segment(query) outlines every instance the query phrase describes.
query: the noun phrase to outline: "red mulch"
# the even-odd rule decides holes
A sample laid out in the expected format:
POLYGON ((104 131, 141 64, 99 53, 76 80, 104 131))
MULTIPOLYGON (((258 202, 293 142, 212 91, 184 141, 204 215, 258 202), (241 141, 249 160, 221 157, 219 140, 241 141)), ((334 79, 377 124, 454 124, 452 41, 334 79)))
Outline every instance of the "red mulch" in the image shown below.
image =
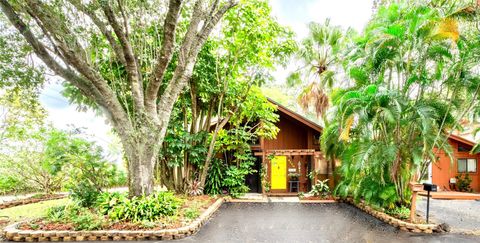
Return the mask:
MULTIPOLYGON (((177 221, 166 225, 163 224, 159 221, 157 226, 150 228, 146 228, 139 224, 131 222, 116 222, 102 228, 102 230, 144 230, 146 229, 151 230, 172 229, 181 227, 185 225, 185 220, 180 212, 180 214, 177 221)), ((71 223, 57 223, 44 221, 43 219, 39 219, 31 222, 21 224, 18 229, 25 230, 74 230, 74 225, 71 223), (32 225, 36 225, 33 228, 32 225)), ((200 202, 206 202, 201 206, 199 208, 199 216, 214 203, 218 199, 209 197, 208 195, 201 195, 203 196, 184 197, 185 201, 180 210, 185 209, 194 204, 200 202)))

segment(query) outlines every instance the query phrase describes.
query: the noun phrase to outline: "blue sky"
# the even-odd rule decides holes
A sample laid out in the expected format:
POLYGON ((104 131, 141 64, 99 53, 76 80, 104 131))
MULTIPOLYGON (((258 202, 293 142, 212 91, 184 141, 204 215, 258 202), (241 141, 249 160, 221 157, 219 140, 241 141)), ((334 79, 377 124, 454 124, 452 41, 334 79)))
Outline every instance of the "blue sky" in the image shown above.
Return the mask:
MULTIPOLYGON (((360 32, 363 26, 367 23, 372 11, 372 0, 271 0, 272 11, 274 15, 281 24, 289 26, 295 31, 299 40, 308 34, 307 24, 312 21, 319 22, 323 22, 326 18, 330 18, 332 24, 341 26, 345 28, 351 27, 360 32)), ((89 139, 95 141, 105 149, 112 160, 120 161, 121 156, 118 143, 111 133, 111 128, 103 116, 97 116, 93 111, 81 112, 77 111, 75 105, 70 105, 67 99, 61 96, 62 86, 58 80, 52 80, 44 89, 40 98, 41 103, 47 110, 49 114, 48 119, 58 128, 68 129, 71 125, 83 128, 89 139)), ((291 68, 277 70, 273 75, 281 83, 289 73, 291 68)))

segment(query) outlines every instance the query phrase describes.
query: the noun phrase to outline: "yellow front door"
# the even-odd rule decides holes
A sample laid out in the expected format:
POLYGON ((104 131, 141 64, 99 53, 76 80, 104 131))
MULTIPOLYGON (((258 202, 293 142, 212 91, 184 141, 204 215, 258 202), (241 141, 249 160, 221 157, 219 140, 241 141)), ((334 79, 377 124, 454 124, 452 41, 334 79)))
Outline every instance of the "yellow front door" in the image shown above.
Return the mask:
POLYGON ((287 160, 286 156, 275 156, 271 161, 271 189, 286 189, 286 183, 287 185, 286 176, 286 166, 287 160))

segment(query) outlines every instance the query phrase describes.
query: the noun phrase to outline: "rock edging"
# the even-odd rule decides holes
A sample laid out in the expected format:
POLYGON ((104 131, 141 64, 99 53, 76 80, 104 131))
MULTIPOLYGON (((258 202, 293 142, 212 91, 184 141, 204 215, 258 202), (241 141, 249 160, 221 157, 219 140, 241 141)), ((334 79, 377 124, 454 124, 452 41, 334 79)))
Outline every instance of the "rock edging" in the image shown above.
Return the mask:
POLYGON ((28 198, 10 201, 4 202, 5 203, 0 203, 0 210, 17 206, 25 205, 35 203, 52 200, 61 199, 66 197, 68 195, 61 194, 60 194, 47 198, 28 198))
POLYGON ((54 231, 32 230, 21 230, 17 227, 24 222, 20 222, 7 226, 4 230, 4 235, 7 240, 19 242, 24 241, 30 242, 35 241, 117 241, 148 240, 167 240, 180 239, 195 234, 210 218, 224 202, 224 198, 220 198, 215 202, 195 220, 186 226, 174 229, 152 230, 108 230, 86 231, 54 231))
POLYGON ((417 233, 424 233, 428 234, 444 232, 441 226, 437 224, 417 224, 406 222, 391 216, 383 212, 378 211, 365 204, 364 202, 356 203, 350 198, 339 200, 341 201, 350 204, 356 207, 378 219, 382 221, 400 229, 400 230, 417 233))

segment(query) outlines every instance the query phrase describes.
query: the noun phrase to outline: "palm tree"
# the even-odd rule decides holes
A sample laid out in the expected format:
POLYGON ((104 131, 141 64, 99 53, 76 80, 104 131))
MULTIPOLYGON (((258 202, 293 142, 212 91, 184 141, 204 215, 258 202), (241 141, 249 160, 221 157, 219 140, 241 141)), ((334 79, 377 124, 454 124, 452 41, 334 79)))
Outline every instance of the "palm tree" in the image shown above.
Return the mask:
POLYGON ((342 181, 335 191, 341 195, 351 195, 387 207, 392 207, 396 204, 409 205, 408 183, 420 177, 420 173, 428 164, 437 160, 434 148, 450 153, 451 149, 446 141, 450 131, 458 127, 458 122, 478 101, 480 82, 479 73, 476 67, 480 59, 475 50, 480 44, 477 38, 467 32, 462 33, 462 22, 456 16, 463 7, 445 3, 409 2, 405 4, 394 4, 379 7, 363 34, 354 40, 354 45, 350 46, 344 62, 346 72, 355 83, 353 87, 337 91, 332 97, 334 117, 330 123, 337 122, 339 129, 332 141, 323 141, 324 144, 337 144, 343 148, 339 155, 342 161, 341 171, 342 181))
POLYGON ((304 86, 303 90, 297 99, 302 108, 306 110, 313 106, 314 110, 318 117, 322 116, 328 107, 329 101, 326 89, 334 86, 335 80, 336 69, 339 63, 339 55, 342 47, 345 42, 346 33, 338 26, 331 26, 329 18, 322 24, 311 22, 308 26, 309 30, 309 34, 301 43, 297 58, 301 65, 295 72, 291 73, 287 79, 287 83, 292 86, 295 85, 300 85, 304 86))
MULTIPOLYGON (((289 86, 300 85, 304 87, 297 99, 298 104, 305 110, 312 108, 318 117, 323 117, 323 121, 326 122, 325 113, 329 105, 329 98, 326 91, 334 86, 336 71, 339 65, 339 55, 348 35, 348 32, 344 32, 340 26, 332 26, 327 18, 323 24, 312 22, 308 25, 309 30, 309 34, 301 43, 297 58, 301 65, 295 72, 291 73, 287 80, 289 86)), ((324 150, 327 161, 327 173, 330 173, 330 167, 334 172, 335 157, 334 153, 330 153, 333 149, 324 150)), ((335 185, 335 176, 333 175, 331 182, 335 185)), ((324 148, 330 148, 328 144, 324 148)))

